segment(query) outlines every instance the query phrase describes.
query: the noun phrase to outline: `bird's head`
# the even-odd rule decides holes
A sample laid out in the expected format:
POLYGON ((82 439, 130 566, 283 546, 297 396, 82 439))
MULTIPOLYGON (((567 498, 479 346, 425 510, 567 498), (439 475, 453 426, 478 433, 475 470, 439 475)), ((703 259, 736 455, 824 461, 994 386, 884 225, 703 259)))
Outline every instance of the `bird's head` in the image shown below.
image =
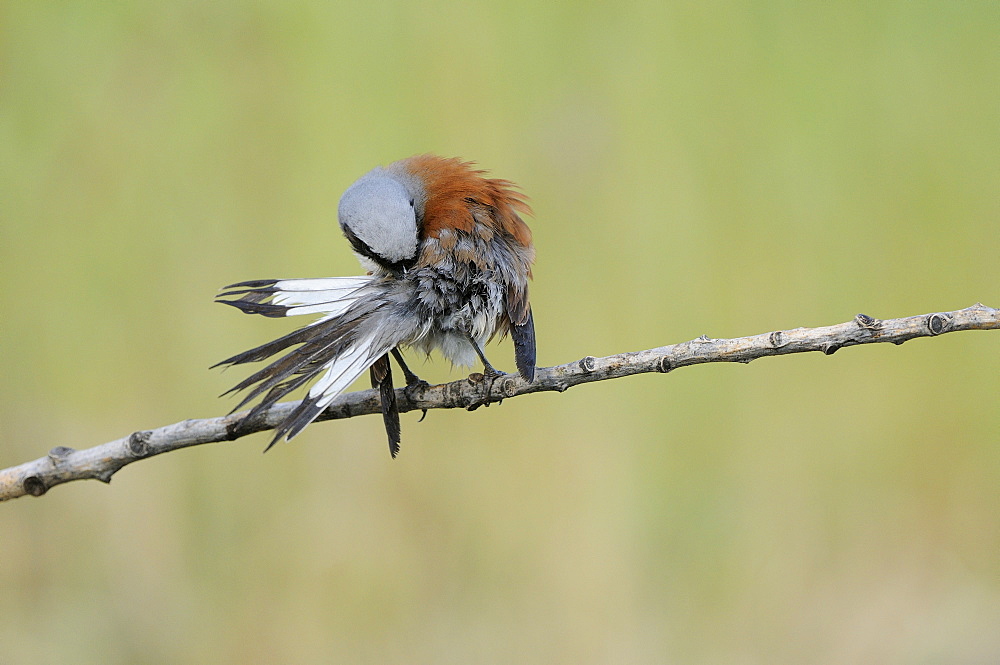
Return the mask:
POLYGON ((376 273, 400 274, 413 265, 417 257, 421 221, 427 197, 420 179, 406 172, 392 171, 378 167, 361 177, 346 190, 340 199, 338 213, 340 226, 364 266, 376 273))

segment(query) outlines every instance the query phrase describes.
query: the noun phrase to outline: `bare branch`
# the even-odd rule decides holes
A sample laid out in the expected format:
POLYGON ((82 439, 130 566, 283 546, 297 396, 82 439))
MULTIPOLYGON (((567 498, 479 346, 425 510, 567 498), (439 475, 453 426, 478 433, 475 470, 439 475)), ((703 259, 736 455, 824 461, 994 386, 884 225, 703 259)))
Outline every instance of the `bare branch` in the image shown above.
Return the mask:
MULTIPOLYGON (((828 356, 843 347, 876 342, 901 343, 919 337, 931 337, 954 331, 1000 329, 1000 310, 978 304, 965 309, 882 321, 859 313, 852 321, 820 328, 800 328, 731 339, 699 338, 678 344, 599 358, 589 356, 575 362, 537 370, 535 380, 529 384, 514 373, 489 383, 479 374, 445 384, 396 391, 400 412, 424 409, 455 408, 474 409, 486 403, 486 391, 491 389, 490 400, 494 401, 542 391, 562 391, 579 384, 651 372, 667 372, 680 367, 709 362, 749 362, 760 357, 820 350, 828 356)), ((185 421, 155 429, 139 431, 121 439, 79 451, 61 446, 52 449, 45 457, 0 471, 0 502, 26 495, 40 496, 55 485, 88 478, 108 482, 119 469, 138 460, 186 447, 215 442, 232 441, 252 433, 274 428, 297 404, 292 402, 280 403, 251 421, 244 420, 245 412, 222 417, 185 421)), ((328 420, 380 413, 378 391, 368 390, 341 395, 317 420, 328 420)))

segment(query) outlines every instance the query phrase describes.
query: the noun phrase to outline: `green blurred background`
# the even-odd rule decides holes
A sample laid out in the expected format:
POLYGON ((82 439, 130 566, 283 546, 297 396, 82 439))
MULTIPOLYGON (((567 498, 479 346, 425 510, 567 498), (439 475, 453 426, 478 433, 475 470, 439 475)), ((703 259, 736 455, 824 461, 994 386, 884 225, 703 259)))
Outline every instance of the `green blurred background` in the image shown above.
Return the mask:
MULTIPOLYGON (((541 366, 683 341, 843 322, 862 312, 882 319, 1000 302, 1000 10, 995 2, 757 3, 273 2, 4 2, 0 7, 0 467, 40 457, 55 445, 85 447, 186 418, 222 415, 233 403, 216 397, 245 373, 208 371, 211 364, 292 327, 212 304, 218 286, 248 278, 350 275, 360 271, 334 221, 342 189, 374 165, 425 151, 462 156, 520 184, 533 199, 538 257, 533 294, 541 366)), ((0 663, 992 663, 1000 660, 1000 334, 958 333, 933 340, 685 369, 512 400, 489 409, 405 415, 403 455, 391 462, 377 416, 315 426, 263 457, 266 435, 169 454, 128 467, 108 486, 86 481, 0 506, 0 663)), ((415 369, 434 382, 462 376, 439 359, 415 369)), ((499 367, 514 367, 508 341, 490 351, 499 367)))

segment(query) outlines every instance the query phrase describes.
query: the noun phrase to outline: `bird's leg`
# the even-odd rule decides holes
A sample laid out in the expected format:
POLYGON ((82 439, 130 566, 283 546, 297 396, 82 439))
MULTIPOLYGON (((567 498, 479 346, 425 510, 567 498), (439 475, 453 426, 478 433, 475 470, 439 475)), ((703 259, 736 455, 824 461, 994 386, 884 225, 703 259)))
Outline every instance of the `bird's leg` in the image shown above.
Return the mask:
POLYGON ((485 405, 489 406, 490 402, 490 398, 494 384, 497 378, 504 374, 497 370, 490 364, 481 348, 471 334, 467 332, 466 337, 473 347, 484 366, 484 376, 487 382, 485 405))
POLYGON ((424 381, 411 371, 404 360, 401 353, 397 347, 392 349, 391 353, 404 373, 404 377, 406 381, 407 386, 413 386, 418 384, 429 385, 426 381, 424 381))
MULTIPOLYGON (((404 391, 412 401, 414 390, 422 390, 429 387, 429 383, 421 379, 414 373, 409 368, 403 358, 402 354, 397 347, 392 349, 391 353, 404 373, 406 384, 404 391)), ((422 415, 418 422, 421 422, 427 416, 427 409, 422 409, 422 415)))
POLYGON ((502 374, 491 365, 479 345, 472 336, 472 335, 466 332, 466 337, 479 357, 484 366, 484 374, 488 377, 496 377, 502 374))

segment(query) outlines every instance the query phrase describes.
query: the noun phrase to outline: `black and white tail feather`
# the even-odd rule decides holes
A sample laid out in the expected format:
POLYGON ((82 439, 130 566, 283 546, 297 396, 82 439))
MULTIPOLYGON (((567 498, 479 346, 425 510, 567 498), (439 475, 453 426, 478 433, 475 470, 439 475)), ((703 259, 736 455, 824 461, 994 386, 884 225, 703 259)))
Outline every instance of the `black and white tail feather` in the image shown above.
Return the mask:
MULTIPOLYGON (((246 313, 275 317, 315 314, 324 315, 305 327, 220 362, 215 366, 229 366, 261 361, 297 346, 239 383, 225 394, 249 390, 233 412, 261 396, 246 417, 251 418, 265 411, 285 396, 314 379, 318 379, 298 406, 275 430, 275 435, 266 450, 282 439, 290 440, 315 419, 334 399, 367 370, 377 365, 372 372, 373 382, 379 377, 383 400, 395 400, 387 355, 402 342, 420 336, 420 322, 414 317, 402 316, 391 295, 399 288, 385 290, 384 278, 365 276, 357 277, 247 281, 230 285, 219 295, 218 302, 231 305, 246 313)), ((391 408, 396 423, 386 422, 391 453, 394 458, 399 449, 398 412, 391 408)))

